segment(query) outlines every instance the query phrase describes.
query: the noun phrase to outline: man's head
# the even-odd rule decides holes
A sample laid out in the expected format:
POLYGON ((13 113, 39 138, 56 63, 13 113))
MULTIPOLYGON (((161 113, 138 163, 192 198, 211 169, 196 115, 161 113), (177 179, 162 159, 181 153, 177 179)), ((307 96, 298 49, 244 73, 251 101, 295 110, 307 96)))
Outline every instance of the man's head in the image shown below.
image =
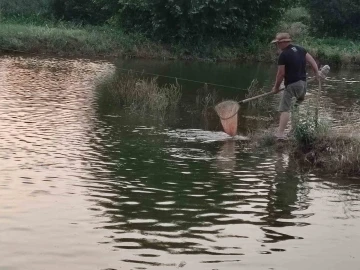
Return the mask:
POLYGON ((286 33, 277 33, 275 39, 270 43, 275 43, 279 49, 283 50, 285 48, 290 44, 292 40, 290 36, 290 34, 286 33))

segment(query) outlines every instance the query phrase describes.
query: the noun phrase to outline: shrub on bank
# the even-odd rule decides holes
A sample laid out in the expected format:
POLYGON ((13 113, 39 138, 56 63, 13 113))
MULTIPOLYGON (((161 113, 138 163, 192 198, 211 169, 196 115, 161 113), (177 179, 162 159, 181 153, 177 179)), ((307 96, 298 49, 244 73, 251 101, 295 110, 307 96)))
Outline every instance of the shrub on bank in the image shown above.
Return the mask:
POLYGON ((51 14, 52 8, 53 0, 0 0, 0 11, 3 16, 20 16, 18 17, 27 16, 47 16, 51 14))
POLYGON ((359 1, 351 0, 328 0, 325 5, 324 0, 303 0, 309 10, 311 15, 311 25, 313 30, 318 34, 339 37, 360 38, 360 19, 359 21, 360 13, 360 5, 359 1))

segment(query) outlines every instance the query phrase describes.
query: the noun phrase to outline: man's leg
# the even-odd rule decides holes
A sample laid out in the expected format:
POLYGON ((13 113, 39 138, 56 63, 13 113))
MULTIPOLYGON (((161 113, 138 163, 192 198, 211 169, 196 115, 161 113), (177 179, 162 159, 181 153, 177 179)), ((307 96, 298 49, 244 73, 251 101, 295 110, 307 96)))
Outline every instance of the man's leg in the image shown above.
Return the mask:
POLYGON ((288 112, 281 112, 280 117, 278 132, 277 137, 281 138, 286 136, 284 135, 285 130, 290 118, 290 113, 288 112))
POLYGON ((295 84, 292 90, 293 90, 293 94, 296 98, 296 101, 294 105, 291 110, 292 111, 291 116, 292 130, 295 130, 295 128, 298 124, 299 122, 299 118, 300 110, 299 108, 305 98, 307 87, 306 82, 302 81, 300 81, 295 84))
POLYGON ((292 107, 291 114, 291 129, 290 133, 294 131, 299 122, 299 116, 300 112, 299 109, 299 105, 298 103, 294 103, 296 104, 292 107))
POLYGON ((283 93, 282 98, 280 102, 279 108, 280 116, 278 132, 277 131, 276 137, 280 138, 284 138, 285 136, 284 131, 285 133, 285 130, 290 118, 290 113, 289 113, 291 105, 292 97, 292 92, 287 88, 286 88, 283 93))

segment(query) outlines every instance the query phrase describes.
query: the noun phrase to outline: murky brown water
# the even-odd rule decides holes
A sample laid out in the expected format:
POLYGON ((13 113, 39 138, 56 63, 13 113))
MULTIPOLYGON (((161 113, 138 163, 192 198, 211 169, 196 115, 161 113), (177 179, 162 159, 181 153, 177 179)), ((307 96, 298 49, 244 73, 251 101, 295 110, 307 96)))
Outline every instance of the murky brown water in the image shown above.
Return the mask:
MULTIPOLYGON (((225 135, 217 130, 203 130, 205 126, 215 126, 219 123, 206 124, 186 106, 171 122, 162 123, 130 114, 101 101, 95 87, 95 80, 115 69, 113 64, 97 61, 2 57, 0 63, 0 266, 0 270, 45 269, 231 269, 358 269, 360 258, 357 249, 360 242, 360 180, 301 171, 285 152, 252 152, 240 141, 228 141, 225 135)), ((143 69, 151 72, 238 86, 245 89, 255 76, 265 81, 273 75, 267 66, 243 66, 129 61, 118 63, 120 67, 143 69)), ((327 83, 323 98, 330 106, 322 110, 330 113, 338 125, 337 113, 356 105, 359 94, 358 84, 343 81, 360 79, 360 73, 333 72, 332 78, 342 81, 327 83)), ((192 102, 196 86, 184 83, 185 101, 192 102)), ((225 89, 222 94, 233 96, 238 94, 225 89)))

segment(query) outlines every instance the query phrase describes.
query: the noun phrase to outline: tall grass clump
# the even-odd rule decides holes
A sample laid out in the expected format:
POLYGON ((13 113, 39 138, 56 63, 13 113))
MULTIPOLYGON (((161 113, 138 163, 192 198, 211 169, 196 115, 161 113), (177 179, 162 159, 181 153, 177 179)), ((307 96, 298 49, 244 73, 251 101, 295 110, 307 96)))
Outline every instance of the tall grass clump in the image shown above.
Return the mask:
POLYGON ((326 170, 327 172, 334 173, 339 173, 351 175, 360 175, 360 136, 353 136, 353 134, 359 134, 360 130, 355 124, 351 125, 353 128, 345 133, 341 131, 341 127, 331 128, 328 122, 321 119, 317 121, 310 113, 303 121, 299 123, 295 129, 294 136, 295 141, 293 147, 293 153, 299 157, 301 161, 326 170))
POLYGON ((318 119, 314 110, 307 104, 307 107, 302 111, 299 110, 299 107, 295 106, 292 109, 292 114, 291 112, 292 120, 292 132, 295 140, 299 147, 306 148, 313 146, 317 138, 321 137, 329 132, 330 126, 328 122, 323 119, 318 119))
POLYGON ((176 108, 181 98, 181 88, 179 84, 171 84, 160 86, 156 78, 141 78, 136 76, 131 72, 127 73, 120 73, 110 78, 106 79, 98 85, 98 88, 105 90, 107 94, 111 96, 113 103, 127 108, 134 112, 146 113, 148 112, 164 114, 169 111, 176 108))
POLYGON ((294 156, 296 156, 300 163, 323 169, 324 170, 329 173, 338 173, 350 175, 360 175, 360 141, 358 137, 352 137, 348 135, 337 133, 335 129, 331 129, 329 123, 322 119, 316 120, 313 114, 308 111, 307 114, 302 116, 300 121, 296 122, 296 126, 294 128, 293 139, 290 143, 290 150, 294 156))
POLYGON ((314 143, 312 148, 303 153, 302 157, 303 161, 310 163, 315 166, 324 169, 330 173, 340 173, 350 175, 360 175, 360 140, 357 138, 345 136, 339 136, 332 134, 328 134, 321 136, 317 137, 314 143))
MULTIPOLYGON (((247 90, 247 94, 244 97, 249 98, 266 93, 270 91, 269 89, 264 89, 264 87, 260 87, 258 80, 254 79, 251 83, 247 90)), ((271 102, 269 102, 272 97, 271 95, 270 97, 266 97, 260 98, 253 100, 248 103, 250 108, 264 109, 268 109, 272 108, 271 106, 271 102)))
POLYGON ((213 109, 218 102, 219 102, 219 98, 218 94, 216 90, 211 88, 206 84, 203 84, 205 85, 201 88, 197 90, 196 102, 197 108, 199 108, 201 112, 201 114, 205 117, 209 116, 209 115, 211 111, 213 114, 213 109))

